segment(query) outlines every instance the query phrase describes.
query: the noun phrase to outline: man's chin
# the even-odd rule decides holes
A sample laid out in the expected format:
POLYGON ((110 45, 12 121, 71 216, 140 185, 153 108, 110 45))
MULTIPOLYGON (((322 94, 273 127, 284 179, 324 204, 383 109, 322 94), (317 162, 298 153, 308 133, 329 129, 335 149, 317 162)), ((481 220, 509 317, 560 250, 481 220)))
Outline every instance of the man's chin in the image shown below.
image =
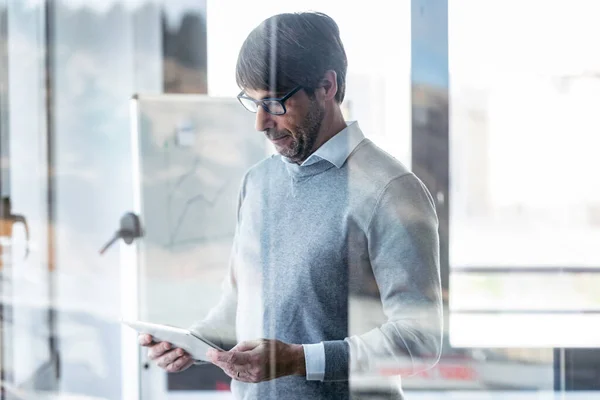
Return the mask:
POLYGON ((290 152, 286 152, 284 149, 283 151, 277 150, 278 154, 285 157, 290 161, 295 163, 299 163, 301 161, 299 157, 296 155, 290 154, 290 152))
POLYGON ((287 146, 282 146, 274 145, 274 147, 278 154, 279 154, 283 156, 292 161, 297 162, 300 158, 298 152, 293 150, 294 149, 287 146))

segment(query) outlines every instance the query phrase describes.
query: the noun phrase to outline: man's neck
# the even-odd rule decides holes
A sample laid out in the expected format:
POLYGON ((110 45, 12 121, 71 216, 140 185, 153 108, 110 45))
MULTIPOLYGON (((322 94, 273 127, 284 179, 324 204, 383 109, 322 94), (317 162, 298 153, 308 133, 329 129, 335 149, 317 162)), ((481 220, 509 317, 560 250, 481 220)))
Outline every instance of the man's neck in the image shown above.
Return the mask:
MULTIPOLYGON (((341 110, 338 105, 331 111, 334 111, 325 116, 322 122, 317 139, 310 154, 306 157, 308 158, 312 154, 317 151, 320 147, 337 134, 347 127, 346 123, 342 114, 341 110)), ((307 159, 297 162, 297 164, 301 164, 307 159)))

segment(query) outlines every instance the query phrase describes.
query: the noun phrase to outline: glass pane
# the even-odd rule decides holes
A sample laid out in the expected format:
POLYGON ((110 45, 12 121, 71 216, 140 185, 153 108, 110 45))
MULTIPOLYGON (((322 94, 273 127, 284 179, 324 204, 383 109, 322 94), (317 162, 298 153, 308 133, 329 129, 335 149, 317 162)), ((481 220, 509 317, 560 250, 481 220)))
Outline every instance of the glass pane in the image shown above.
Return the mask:
POLYGON ((594 176, 600 165, 594 151, 600 144, 598 134, 600 122, 594 107, 600 99, 600 79, 595 75, 600 66, 600 55, 586 50, 595 43, 599 27, 595 22, 600 12, 595 2, 583 1, 544 4, 544 14, 539 16, 540 6, 534 2, 515 10, 511 3, 464 1, 451 8, 451 86, 453 106, 451 119, 452 205, 451 259, 453 266, 523 266, 600 267, 600 255, 595 244, 600 240, 598 209, 600 205, 600 188, 594 176), (528 28, 532 18, 537 20, 535 31, 528 28), (505 23, 511 21, 511 30, 506 32, 505 23), (556 30, 557 23, 570 29, 556 30))
POLYGON ((0 220, 1 227, 0 294, 0 314, 2 322, 0 328, 0 369, 2 373, 2 395, 11 390, 15 393, 24 388, 34 391, 56 388, 56 346, 51 333, 54 323, 51 299, 51 275, 48 256, 47 147, 45 100, 45 67, 43 55, 44 38, 43 7, 30 7, 20 2, 0 2, 0 150, 2 162, 0 220), (39 327, 33 331, 32 326, 39 327))
MULTIPOLYGON (((137 126, 135 131, 134 158, 139 160, 139 212, 146 233, 139 254, 139 311, 135 318, 145 321, 187 328, 206 317, 210 309, 216 305, 222 293, 221 282, 225 278, 235 230, 240 184, 246 170, 268 155, 265 138, 254 131, 254 115, 242 108, 236 98, 216 99, 200 96, 165 96, 140 97, 135 102, 137 126)), ((144 352, 142 360, 150 365, 142 371, 142 395, 144 399, 166 399, 168 390, 179 391, 205 389, 214 390, 228 388, 230 379, 219 369, 210 365, 193 367, 180 374, 171 374, 166 383, 164 370, 147 360, 144 352)), ((235 332, 212 332, 220 342, 220 346, 229 348, 235 345, 235 332)))
MULTIPOLYGON (((55 325, 48 334, 55 340, 59 354, 58 375, 45 371, 38 372, 38 379, 56 377, 57 385, 53 390, 65 398, 79 396, 111 399, 128 398, 127 385, 133 378, 127 366, 122 366, 123 350, 132 345, 121 341, 121 325, 122 305, 120 292, 123 274, 118 249, 112 248, 101 256, 98 250, 117 229, 121 215, 133 208, 129 106, 132 95, 138 91, 158 91, 161 87, 161 60, 159 11, 154 2, 60 0, 47 3, 48 9, 40 15, 42 23, 47 17, 49 36, 43 47, 33 53, 40 57, 48 56, 40 80, 49 86, 49 108, 42 102, 41 109, 48 113, 49 169, 52 173, 49 188, 37 196, 49 201, 51 242, 50 254, 52 291, 51 300, 55 314, 55 325)), ((12 2, 26 9, 45 6, 46 2, 12 2)), ((47 30, 37 20, 38 36, 47 30)), ((42 398, 43 394, 30 394, 34 398, 42 398)), ((38 153, 30 147, 31 155, 38 153)), ((21 52, 28 48, 19 46, 21 52)))
MULTIPOLYGON (((205 219, 207 205, 194 201, 194 214, 185 217, 184 223, 201 221, 189 229, 209 232, 216 237, 192 237, 189 242, 169 243, 165 235, 169 221, 179 216, 182 198, 192 198, 198 194, 192 191, 194 178, 211 188, 217 178, 211 178, 208 161, 216 168, 222 164, 224 157, 237 174, 244 171, 244 146, 232 138, 238 134, 256 137, 254 116, 236 104, 230 112, 227 106, 204 109, 205 105, 175 97, 151 100, 142 96, 144 112, 140 111, 140 139, 147 147, 140 148, 140 162, 142 174, 141 211, 148 233, 141 244, 140 265, 140 318, 185 327, 203 318, 221 293, 220 282, 225 276, 232 231, 219 238, 212 226, 229 229, 235 226, 234 190, 224 193, 229 200, 205 219), (190 153, 202 161, 198 175, 182 184, 187 188, 173 196, 172 215, 164 211, 166 191, 190 170, 190 153), (194 148, 194 138, 205 137, 217 146, 209 151, 203 147, 194 148), (212 125, 217 132, 230 134, 212 142, 212 125), (157 131, 161 139, 148 144, 143 137, 157 137, 157 131), (233 141, 222 148, 220 140, 233 141), (166 168, 161 163, 167 158, 170 164, 166 168), (162 166, 161 173, 156 172, 158 164, 162 166)), ((386 4, 373 9, 351 4, 342 8, 336 2, 314 3, 312 7, 328 13, 340 24, 346 50, 352 60, 348 74, 348 91, 343 108, 349 119, 359 119, 363 130, 373 140, 386 145, 385 150, 403 158, 402 162, 409 163, 410 124, 398 124, 398 119, 409 121, 410 78, 409 63, 409 20, 408 3, 403 3, 402 23, 391 13, 397 8, 386 4), (363 19, 370 28, 359 31, 354 28, 357 17, 363 19), (406 44, 391 53, 388 47, 400 43, 406 44), (388 22, 384 24, 369 23, 383 17, 388 22), (377 62, 368 62, 366 55, 377 62)), ((265 18, 279 12, 307 9, 311 4, 236 3, 233 10, 231 4, 214 1, 207 4, 209 95, 230 98, 241 91, 235 84, 235 61, 241 45, 248 33, 265 18)), ((229 388, 229 377, 209 366, 195 366, 179 374, 166 374, 150 362, 142 370, 142 396, 154 399, 194 396, 212 398, 231 398, 221 390, 229 388)), ((368 293, 353 304, 360 318, 353 319, 353 327, 362 332, 382 321, 381 306, 376 306, 376 294, 368 293)), ((394 384, 398 371, 383 366, 376 376, 360 376, 357 383, 363 392, 384 389, 394 384)), ((450 375, 456 372, 450 364, 443 374, 450 375)), ((225 174, 226 181, 236 181, 225 174)))
MULTIPOLYGON (((236 99, 235 61, 244 38, 262 19, 281 12, 314 9, 330 14, 338 24, 349 61, 344 117, 359 121, 365 136, 407 166, 411 164, 410 93, 410 20, 437 11, 419 1, 381 2, 367 6, 362 3, 308 0, 299 5, 286 2, 163 1, 0 1, 0 88, 1 300, 0 363, 3 393, 19 398, 181 400, 188 398, 231 399, 230 378, 215 366, 197 365, 179 374, 169 374, 149 361, 145 350, 136 345, 136 334, 118 321, 125 316, 187 328, 204 317, 220 298, 235 233, 239 183, 248 168, 274 151, 254 129, 256 116, 244 110, 236 99), (133 246, 112 246, 101 258, 97 251, 119 227, 119 218, 129 210, 140 214, 145 236, 133 246), (161 95, 160 91, 212 95, 161 95)), ((467 0, 450 3, 450 29, 451 289, 449 305, 453 315, 444 323, 442 358, 429 370, 427 355, 412 365, 412 358, 376 359, 368 372, 352 375, 351 388, 355 399, 386 398, 401 383, 408 398, 553 398, 564 372, 553 346, 597 346, 600 317, 599 279, 600 199, 597 147, 600 59, 595 51, 600 7, 590 0, 550 3, 467 0)), ((360 334, 382 326, 387 320, 376 280, 360 275, 360 291, 348 297, 348 335, 360 334)), ((417 111, 413 121, 440 122, 444 115, 417 111)), ((344 285, 336 274, 322 281, 333 290, 344 285)), ((326 247, 316 239, 305 250, 312 255, 326 247)), ((425 37, 443 24, 422 25, 425 37)), ((593 380, 594 369, 576 371, 586 379, 593 380)), ((431 163, 447 149, 431 148, 431 163)), ((272 279, 270 289, 277 291, 283 279, 272 279)), ((423 89, 423 103, 436 99, 423 89)), ((435 193, 436 202, 445 202, 444 193, 435 193)), ((290 312, 292 324, 303 316, 290 312)), ((236 344, 232 333, 225 347, 236 344)), ((411 72, 422 77, 429 69, 411 72)), ((322 203, 329 206, 333 192, 322 203)))
POLYGON ((451 343, 463 346, 544 346, 597 347, 600 340, 587 333, 587 329, 600 323, 599 303, 593 287, 587 285, 597 280, 600 258, 597 244, 600 240, 600 184, 596 176, 600 166, 596 151, 599 145, 600 120, 594 106, 600 103, 600 55, 587 49, 597 47, 599 7, 596 2, 584 1, 541 3, 532 2, 461 1, 450 5, 450 115, 450 175, 451 179, 450 258, 453 289, 451 295, 451 343), (518 328, 525 318, 529 329, 517 338, 505 334, 518 328))

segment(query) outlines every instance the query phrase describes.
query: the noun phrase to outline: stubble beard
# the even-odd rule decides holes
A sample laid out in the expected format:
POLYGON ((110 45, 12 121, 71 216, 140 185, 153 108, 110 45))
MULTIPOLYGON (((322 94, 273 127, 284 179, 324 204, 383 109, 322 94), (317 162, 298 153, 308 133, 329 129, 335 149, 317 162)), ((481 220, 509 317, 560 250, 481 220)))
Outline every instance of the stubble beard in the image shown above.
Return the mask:
POLYGON ((317 140, 318 134, 321 127, 324 116, 324 109, 315 101, 311 101, 311 104, 307 113, 303 121, 296 127, 294 136, 292 134, 292 142, 290 146, 280 150, 280 153, 291 161, 296 163, 300 163, 306 159, 310 154, 317 140))

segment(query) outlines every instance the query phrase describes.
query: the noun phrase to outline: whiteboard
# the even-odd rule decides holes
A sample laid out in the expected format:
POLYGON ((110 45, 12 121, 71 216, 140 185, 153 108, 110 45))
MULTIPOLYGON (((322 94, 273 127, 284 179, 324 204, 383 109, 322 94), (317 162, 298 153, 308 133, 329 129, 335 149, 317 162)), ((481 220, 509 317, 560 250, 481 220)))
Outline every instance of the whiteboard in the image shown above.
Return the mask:
POLYGON ((148 321, 184 326, 204 316, 210 307, 217 299, 221 281, 225 275, 234 234, 239 190, 244 173, 253 165, 265 158, 269 152, 266 137, 254 129, 254 115, 243 108, 235 98, 217 98, 201 95, 168 95, 134 96, 132 108, 137 121, 134 125, 139 168, 139 212, 145 232, 140 263, 140 318, 148 321), (160 292, 160 301, 153 301, 160 292))
MULTIPOLYGON (((134 188, 134 210, 140 217, 144 232, 143 238, 128 248, 121 247, 122 274, 123 317, 177 326, 186 327, 203 318, 218 301, 221 294, 221 283, 226 274, 235 230, 239 190, 245 171, 274 152, 263 133, 255 131, 255 115, 243 108, 235 98, 217 98, 201 95, 166 94, 162 95, 135 95, 131 102, 132 165, 134 188)), ((124 332, 124 365, 141 380, 139 387, 132 378, 127 396, 155 400, 166 398, 166 375, 152 363, 141 371, 139 365, 146 362, 144 354, 129 350, 133 338, 124 332)))

